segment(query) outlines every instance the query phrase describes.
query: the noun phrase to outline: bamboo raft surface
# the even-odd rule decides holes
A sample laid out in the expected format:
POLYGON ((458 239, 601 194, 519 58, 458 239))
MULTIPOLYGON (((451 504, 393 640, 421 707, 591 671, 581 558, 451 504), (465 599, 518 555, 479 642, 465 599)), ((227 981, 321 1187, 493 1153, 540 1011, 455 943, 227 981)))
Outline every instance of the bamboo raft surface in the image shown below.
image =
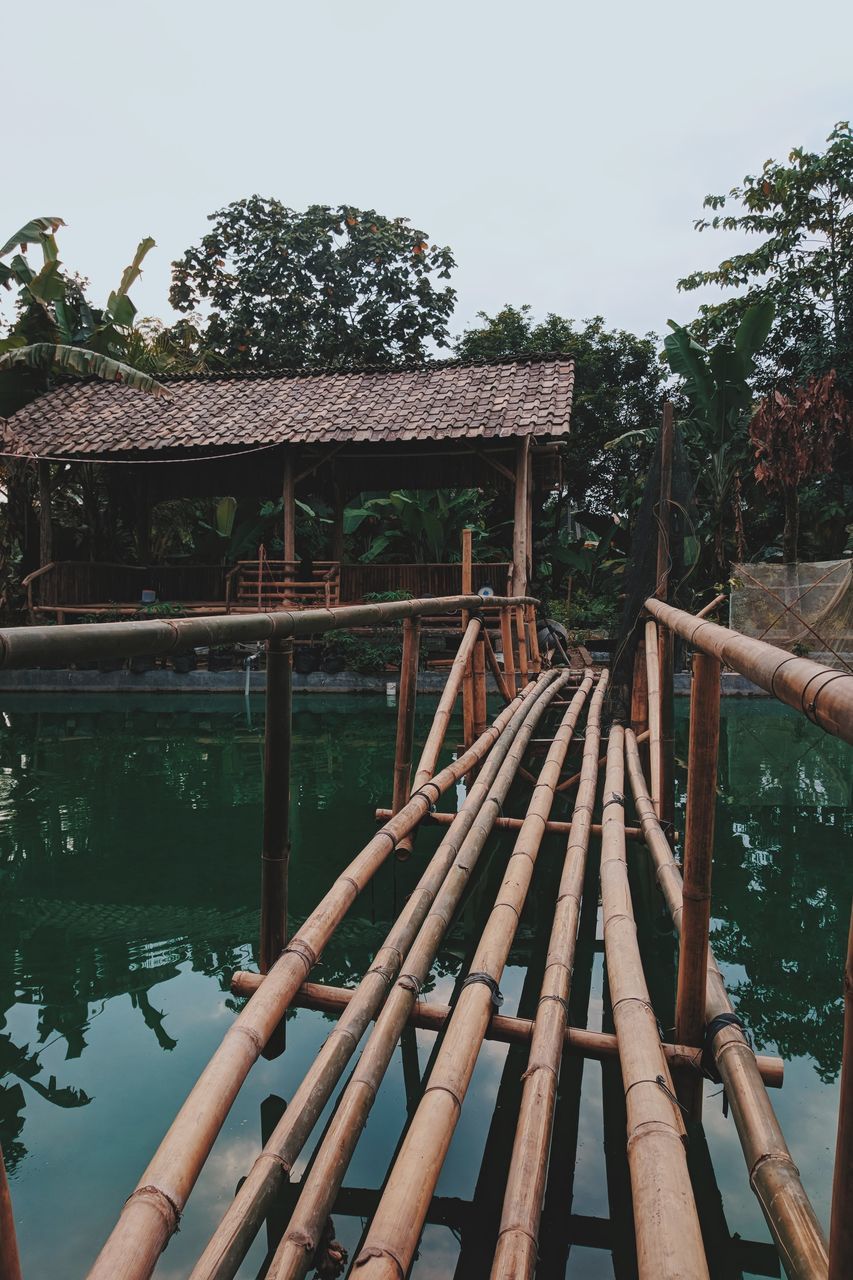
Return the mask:
MULTIPOLYGON (((843 740, 853 743, 853 678, 683 613, 656 596, 647 599, 629 723, 607 722, 608 671, 550 666, 538 647, 533 603, 525 597, 498 600, 501 655, 496 652, 474 595, 315 611, 0 632, 0 667, 111 652, 164 652, 227 638, 265 639, 269 649, 265 740, 260 973, 235 973, 232 990, 247 999, 133 1189, 118 1189, 117 1224, 88 1273, 96 1280, 144 1280, 155 1271, 238 1091, 259 1056, 284 1052, 283 1017, 291 1005, 325 1010, 338 1016, 195 1266, 190 1280, 235 1277, 264 1222, 286 1202, 286 1219, 266 1275, 290 1280, 344 1264, 330 1221, 356 1194, 346 1186, 347 1171, 397 1046, 412 1025, 441 1034, 423 1088, 380 1192, 370 1202, 366 1230, 350 1269, 356 1280, 404 1280, 414 1262, 424 1226, 436 1214, 436 1188, 486 1038, 519 1046, 528 1056, 491 1269, 492 1280, 535 1276, 549 1171, 563 1156, 553 1122, 561 1072, 572 1057, 618 1061, 627 1119, 625 1143, 640 1280, 672 1280, 711 1275, 686 1157, 701 1121, 703 1075, 723 1081, 748 1175, 788 1276, 835 1280, 853 1275, 853 1031, 848 1008, 831 1236, 828 1246, 772 1109, 767 1089, 782 1085, 782 1062, 755 1053, 733 1008, 708 941, 721 663, 727 663, 843 740), (376 813, 381 824, 300 927, 290 932, 287 911, 292 638, 361 622, 405 620, 391 807, 376 813), (439 842, 366 972, 347 990, 308 981, 327 943, 360 893, 389 858, 422 856, 414 843, 419 826, 433 822, 439 842), (637 936, 637 912, 627 866, 627 839, 639 846, 680 938, 675 1043, 665 1042, 652 1005, 637 936), (545 837, 561 843, 562 861, 539 994, 532 1020, 500 1015, 500 983, 545 851, 545 837), (496 830, 510 831, 513 843, 494 902, 452 1006, 424 1002, 421 994, 467 890, 481 881, 484 852, 496 830), (600 886, 606 971, 614 1034, 570 1025, 576 949, 593 840, 601 841, 600 886), (420 617, 435 613, 462 616, 461 643, 417 761, 413 751, 420 617), (672 848, 671 679, 673 634, 694 646, 684 866, 677 864, 672 848), (346 1071, 351 1072, 299 1184, 289 1178, 346 1071), (446 735, 461 694, 464 742, 447 763, 446 735), (485 697, 485 670, 495 673, 504 706, 488 724, 485 697), (455 812, 435 814, 435 804, 465 781, 455 812), (551 820, 555 798, 569 792, 571 821, 551 820), (527 797, 523 814, 503 812, 511 791, 527 797), (581 769, 568 763, 570 746, 582 735, 581 769)), ((0 1280, 18 1280, 11 1205, 0 1164, 0 1280)), ((845 995, 853 991, 853 926, 845 995)))

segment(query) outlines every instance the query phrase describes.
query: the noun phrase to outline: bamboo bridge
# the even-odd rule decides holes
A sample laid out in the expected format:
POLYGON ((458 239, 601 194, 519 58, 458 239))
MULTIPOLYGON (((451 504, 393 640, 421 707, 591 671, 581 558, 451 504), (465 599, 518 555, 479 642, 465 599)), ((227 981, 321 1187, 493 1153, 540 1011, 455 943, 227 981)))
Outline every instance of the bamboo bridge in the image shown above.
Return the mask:
MULTIPOLYGON (((275 1212, 283 1228, 266 1276, 280 1280, 341 1274, 346 1260, 333 1235, 332 1214, 356 1203, 370 1222, 351 1267, 358 1280, 404 1280, 428 1221, 464 1221, 465 1205, 436 1196, 437 1183, 486 1038, 521 1046, 528 1057, 490 1276, 499 1280, 535 1275, 549 1168, 566 1157, 553 1126, 561 1068, 577 1057, 617 1060, 621 1070, 637 1268, 641 1280, 710 1276, 709 1258, 687 1162, 687 1144, 699 1140, 704 1078, 722 1082, 742 1148, 748 1183, 760 1204, 788 1276, 840 1280, 853 1274, 853 954, 848 962, 842 1092, 829 1244, 809 1200, 767 1094, 782 1084, 781 1060, 754 1053, 709 946, 721 669, 731 667, 841 740, 853 745, 853 677, 749 638, 651 596, 646 600, 630 685, 630 714, 621 721, 607 710, 611 672, 540 653, 532 598, 489 597, 488 624, 480 596, 463 596, 298 611, 11 629, 0 632, 0 668, 143 653, 167 654, 226 640, 265 641, 267 652, 260 973, 236 972, 232 990, 247 999, 132 1191, 90 1272, 91 1280, 142 1280, 152 1274, 180 1219, 226 1116, 255 1061, 284 1051, 284 1014, 296 1004, 337 1014, 337 1022, 272 1130, 192 1272, 192 1280, 234 1277, 264 1222, 275 1212), (288 934, 289 789, 293 638, 402 620, 403 644, 391 806, 376 813, 380 826, 297 929, 288 934), (418 827, 430 823, 441 827, 441 841, 363 977, 345 990, 308 980, 329 941, 360 893, 388 859, 413 857, 418 827), (396 1047, 412 1024, 440 1034, 432 1065, 380 1193, 361 1192, 346 1185, 347 1170, 396 1047), (500 987, 546 832, 566 840, 541 986, 532 1020, 500 1015, 500 987), (430 1003, 421 996, 435 959, 493 830, 510 830, 515 840, 494 902, 453 1006, 430 1003), (628 874, 627 841, 640 843, 679 940, 675 1038, 665 1042, 653 1007, 637 937, 637 911, 628 874), (592 839, 600 840, 600 873, 591 905, 600 907, 614 1034, 569 1025, 569 1008, 592 839), (461 616, 461 640, 416 764, 413 749, 421 619, 461 616), (672 669, 676 636, 693 652, 684 861, 674 859, 672 669), (289 1176, 352 1059, 355 1064, 301 1182, 289 1176), (465 740, 446 765, 439 762, 460 693, 465 740), (510 788, 521 780, 530 788, 525 813, 503 812, 510 788), (464 781, 467 785, 456 813, 436 813, 437 802, 464 781), (487 721, 487 669, 504 704, 495 719, 487 721), (556 796, 573 794, 571 821, 551 820, 556 796), (570 746, 583 744, 579 770, 568 765, 570 746)), ((0 1178, 0 1278, 19 1277, 8 1189, 0 1178)), ((738 1241, 744 1268, 774 1275, 762 1246, 738 1241)), ((568 1215, 582 1238, 608 1248, 607 1224, 568 1215)))

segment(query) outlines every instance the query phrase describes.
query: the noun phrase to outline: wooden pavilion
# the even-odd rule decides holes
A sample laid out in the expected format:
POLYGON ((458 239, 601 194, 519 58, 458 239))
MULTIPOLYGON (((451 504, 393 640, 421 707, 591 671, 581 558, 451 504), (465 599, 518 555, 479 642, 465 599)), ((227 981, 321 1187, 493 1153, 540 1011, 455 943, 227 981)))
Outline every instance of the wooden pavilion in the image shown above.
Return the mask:
POLYGON ((42 519, 41 567, 25 580, 31 616, 53 613, 61 620, 106 608, 132 613, 144 588, 191 611, 231 611, 359 601, 369 592, 406 588, 415 596, 452 594, 461 588, 460 565, 343 564, 343 509, 361 490, 474 486, 505 487, 514 493, 514 525, 511 563, 474 567, 474 590, 490 584, 497 593, 526 594, 530 570, 532 511, 559 475, 558 444, 569 432, 574 374, 572 359, 559 355, 474 364, 438 362, 417 369, 346 372, 207 374, 163 379, 169 395, 157 398, 120 385, 93 380, 66 382, 25 407, 5 423, 4 450, 38 460, 42 519), (51 462, 119 463, 129 471, 142 547, 154 505, 169 498, 212 496, 283 498, 283 560, 244 561, 237 565, 110 565, 53 559, 50 520, 51 462), (334 512, 330 560, 312 564, 311 582, 299 581, 294 502, 308 483, 328 500, 334 512))

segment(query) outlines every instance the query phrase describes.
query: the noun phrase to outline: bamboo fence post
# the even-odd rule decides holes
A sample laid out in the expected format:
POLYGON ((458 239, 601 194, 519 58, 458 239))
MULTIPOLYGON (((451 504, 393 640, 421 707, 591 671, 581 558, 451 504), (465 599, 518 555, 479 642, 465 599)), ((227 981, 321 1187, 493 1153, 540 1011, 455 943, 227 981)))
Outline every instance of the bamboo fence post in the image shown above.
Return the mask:
POLYGON ((22 1280, 20 1263, 12 1205, 2 1150, 0 1147, 0 1280, 22 1280))
POLYGON ((491 734, 479 750, 477 744, 415 792, 402 810, 381 829, 339 875, 321 901, 292 938, 258 990, 226 1034, 199 1077, 121 1213, 120 1218, 89 1273, 96 1280, 141 1280, 149 1276, 179 1221, 182 1210, 243 1081, 333 933, 354 901, 403 836, 410 832, 442 794, 481 758, 492 744, 491 734))
POLYGON ((267 1280, 302 1277, 308 1269, 335 1198, 398 1040, 427 977, 438 948, 456 910, 534 730, 541 717, 566 679, 562 675, 549 679, 550 672, 539 681, 528 714, 496 773, 488 758, 471 790, 484 790, 491 775, 484 802, 462 844, 392 988, 321 1143, 315 1154, 287 1231, 267 1272, 267 1280))
POLYGON ((853 674, 838 671, 806 658, 800 658, 764 641, 756 640, 706 620, 698 620, 690 614, 650 597, 645 600, 645 608, 661 623, 701 652, 717 657, 722 663, 738 672, 785 704, 791 706, 828 732, 853 745, 853 674))
POLYGON ((631 700, 630 717, 632 729, 638 734, 644 733, 648 729, 649 713, 649 699, 646 658, 645 637, 641 636, 637 644, 635 655, 631 693, 631 700))
MULTIPOLYGON (((661 628, 658 634, 659 656, 660 723, 660 775, 657 797, 659 804, 657 811, 671 841, 674 824, 674 766, 673 637, 668 628, 661 628)), ((660 442, 660 493, 658 515, 657 571, 655 596, 664 601, 668 600, 671 559, 671 504, 672 466, 674 435, 672 403, 667 400, 663 408, 660 442)))
MULTIPOLYGON (((715 818, 720 727, 720 665, 717 659, 697 653, 694 657, 690 713, 686 816, 683 864, 683 909, 679 956, 675 1024, 676 1039, 681 1043, 702 1047, 704 1040, 706 1019, 705 1015, 715 818)), ((679 1097, 693 1119, 701 1119, 703 1090, 701 1078, 679 1079, 679 1097)))
POLYGON ((661 737, 661 708, 660 653, 658 639, 658 629, 656 623, 650 619, 645 623, 645 652, 647 672, 647 700, 648 712, 651 795, 656 814, 661 817, 662 748, 661 737))
POLYGON ((485 673, 485 645, 483 637, 483 630, 475 646, 472 659, 473 673, 473 728, 474 738, 479 737, 485 729, 487 721, 487 697, 485 673))
POLYGON ((482 629, 482 635, 486 659, 496 684, 505 702, 510 702, 515 696, 515 692, 510 692, 510 688, 501 669, 496 656, 488 630, 484 625, 482 629))
POLYGON ((284 950, 287 936, 288 877, 290 846, 289 822, 292 727, 292 676, 293 640, 269 640, 267 644, 265 731, 263 798, 263 833, 260 943, 260 970, 266 974, 284 950))
MULTIPOLYGON (((475 701, 473 659, 473 652, 466 666, 463 687, 463 741, 466 748, 470 746, 476 735, 474 730, 475 716, 475 701)), ((465 528, 462 532, 462 594, 468 596, 473 595, 472 554, 472 528, 465 528)), ((466 610, 462 615, 462 626, 466 628, 469 616, 466 610)))
POLYGON ((514 609, 518 646, 519 668, 522 684, 526 684, 529 679, 529 669, 528 652, 525 631, 524 613, 523 606, 519 605, 514 609))
POLYGON ((403 637, 396 736, 392 807, 395 815, 409 799, 410 790, 412 757, 421 623, 419 619, 405 619, 403 625, 403 637))
POLYGON ((655 595, 663 601, 668 598, 669 575, 671 562, 670 551, 670 513, 672 474, 673 436, 673 406, 668 400, 663 407, 659 446, 660 458, 660 488, 659 493, 656 583, 655 595))
POLYGON ((627 869, 624 834, 624 728, 615 723, 610 727, 602 815, 601 891, 607 971, 626 1102, 629 1164, 640 1280, 678 1280, 708 1277, 706 1258, 688 1171, 683 1137, 685 1131, 646 984, 637 939, 627 869))
MULTIPOLYGON (((751 1186, 763 1210, 788 1275, 793 1280, 823 1280, 828 1274, 828 1251, 824 1234, 810 1203, 761 1080, 755 1057, 735 1016, 719 970, 709 946, 706 993, 706 1017, 709 1023, 706 1044, 726 1091, 747 1166, 751 1186)), ((657 874, 657 879, 677 932, 681 932, 683 908, 681 875, 650 800, 634 736, 629 730, 626 736, 627 761, 635 806, 657 874)))
MULTIPOLYGON (((593 681, 590 673, 568 706, 541 771, 494 906, 473 957, 471 967, 444 1033, 421 1102, 404 1138, 355 1266, 363 1280, 397 1280, 408 1273, 426 1217, 427 1212, 467 1091, 498 994, 497 988, 517 929, 565 755, 593 681)), ((284 1280, 273 1264, 270 1280, 284 1280)))
MULTIPOLYGON (((480 618, 471 618, 464 631, 463 637, 452 664, 433 719, 431 727, 422 751, 412 784, 412 791, 418 791, 435 773, 439 754, 444 743, 455 703, 462 685, 469 657, 481 628, 480 618)), ((397 852, 399 857, 404 858, 412 852, 417 827, 400 841, 397 852)))
MULTIPOLYGON (((235 1275, 269 1208, 315 1124, 371 1019, 386 1005, 368 1043, 387 1049, 387 1059, 378 1058, 377 1086, 414 1002, 411 986, 393 986, 406 955, 406 969, 412 970, 412 955, 420 954, 424 980, 439 943, 478 854, 491 828, 490 820, 509 788, 524 747, 551 696, 547 676, 536 686, 529 686, 496 720, 483 745, 484 764, 460 811, 352 999, 343 1018, 328 1039, 303 1080, 282 1119, 257 1160, 192 1273, 192 1280, 228 1280, 235 1275), (396 1017, 388 1004, 397 1002, 395 1038, 390 1039, 389 1020, 396 1017), (467 872, 456 879, 450 873, 463 857, 467 872), (446 923, 437 931, 428 926, 444 919, 446 923), (494 803, 485 804, 494 792, 494 803)), ((431 792, 444 773, 459 779, 471 764, 463 757, 423 786, 431 792)), ((336 1190, 320 1178, 320 1196, 333 1199, 336 1190)), ((334 1129, 328 1130, 321 1151, 334 1146, 334 1129)), ((367 1116, 374 1095, 360 1095, 367 1116)), ((316 1220, 323 1227, 332 1201, 316 1220)), ((343 1097, 359 1091, 351 1081, 343 1097)), ((343 1141, 358 1138, 345 1130, 343 1141)))
POLYGON ((609 677, 604 670, 590 702, 582 760, 582 777, 575 803, 549 943, 544 976, 536 1014, 510 1166, 506 1184, 496 1250, 491 1271, 491 1280, 527 1280, 534 1275, 538 1252, 538 1234, 545 1192, 558 1082, 568 1019, 568 1008, 593 809, 597 787, 601 708, 609 677))
MULTIPOLYGON (((601 1061, 619 1056, 616 1037, 609 1033, 567 1025, 564 1035, 564 1050, 577 1056, 601 1061)), ((357 989, 336 987, 319 983, 305 982, 292 1002, 294 1007, 313 1009, 333 1014, 341 1014, 356 997, 357 989)), ((529 1043, 533 1035, 533 1019, 493 1014, 485 1037, 500 1043, 515 1044, 529 1043)), ((451 1007, 431 1002, 416 1003, 410 1012, 409 1023, 417 1028, 440 1033, 451 1012, 451 1007)), ((694 1047, 663 1042, 662 1049, 672 1069, 700 1071, 694 1047)), ((755 1055, 762 1079, 768 1088, 782 1088, 784 1081, 784 1062, 777 1056, 755 1055)), ((234 971, 231 982, 231 990, 236 996, 249 997, 257 991, 264 981, 264 976, 256 972, 234 971)), ((591 834, 596 834, 596 826, 592 823, 591 834)))
POLYGON ((853 914, 852 910, 843 985, 844 997, 844 1024, 839 1111, 831 1207, 829 1260, 829 1280, 848 1280, 853 1271, 853 914))
POLYGON ((539 648, 535 606, 528 604, 524 606, 527 629, 528 645, 531 674, 535 677, 541 672, 541 656, 539 648))
POLYGON ((512 619, 509 606, 503 605, 500 610, 501 643, 502 647, 504 672, 509 691, 514 695, 516 690, 516 680, 513 645, 512 619))

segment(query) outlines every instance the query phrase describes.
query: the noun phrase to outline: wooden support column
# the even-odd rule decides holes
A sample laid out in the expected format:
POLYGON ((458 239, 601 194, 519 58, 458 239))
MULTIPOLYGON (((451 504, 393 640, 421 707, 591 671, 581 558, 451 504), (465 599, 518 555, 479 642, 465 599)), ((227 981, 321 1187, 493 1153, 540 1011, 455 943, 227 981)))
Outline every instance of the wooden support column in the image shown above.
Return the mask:
POLYGON ((53 534, 51 508, 51 482, 50 463, 45 460, 39 460, 37 469, 39 513, 39 567, 43 567, 51 562, 53 558, 53 534))
POLYGON ((281 955, 287 939, 288 871, 290 848, 289 822, 290 774, 291 760, 292 672, 293 640, 285 639, 267 641, 265 736, 263 792, 263 833, 260 948, 260 971, 265 974, 281 955))
POLYGON ((660 819, 661 815, 661 704, 660 669, 660 652, 657 624, 650 618, 645 625, 645 656, 647 672, 647 709, 650 734, 649 746, 650 766, 650 793, 656 816, 660 819))
POLYGON ((529 651, 529 661, 531 674, 535 677, 539 675, 542 667, 539 647, 536 614, 536 609, 533 604, 529 604, 524 607, 527 625, 527 632, 529 651))
POLYGON ((295 562, 296 558, 295 527, 295 459, 293 451, 289 446, 285 447, 282 488, 283 506, 283 557, 285 561, 295 562))
POLYGON ((637 644, 635 655, 632 684, 630 717, 631 721, 631 727, 637 735, 644 733, 648 727, 649 719, 649 708, 648 685, 645 648, 645 640, 641 637, 637 644))
POLYGON ((482 629, 474 649, 473 656, 473 736, 475 740, 485 732, 487 727, 487 698, 485 668, 486 667, 485 646, 482 629))
POLYGON ((519 605, 514 607, 518 646, 519 667, 522 687, 528 683, 529 677, 529 668, 527 644, 525 630, 524 607, 519 605))
MULTIPOLYGON (((661 627, 659 634, 659 665, 661 721, 660 730, 661 752, 660 761, 659 818, 671 842, 674 823, 674 741, 673 669, 674 637, 667 627, 661 627)), ((672 403, 666 401, 663 408, 660 442, 660 496, 658 512, 658 531, 656 597, 667 602, 669 594, 672 466, 674 433, 672 403)))
POLYGON ((419 618, 407 618, 403 624, 403 640, 399 690, 392 807, 394 815, 408 802, 410 792, 420 635, 421 622, 419 618))
POLYGON ((516 694, 517 690, 513 647, 514 648, 511 607, 505 605, 500 608, 501 643, 503 656, 503 670, 508 689, 513 698, 516 694))
MULTIPOLYGON (((700 1047, 704 1043, 711 891, 720 727, 720 688, 721 664, 716 658, 696 652, 694 656, 690 714, 686 820, 683 868, 683 908, 680 941, 675 1025, 678 1042, 700 1047)), ((700 1120, 702 1107, 702 1080, 695 1078, 678 1081, 679 1097, 693 1119, 700 1120)))
MULTIPOLYGON (((474 726, 474 690, 473 655, 467 659, 463 684, 463 739, 466 749, 471 746, 475 739, 474 726)), ((465 528, 462 532, 462 595, 473 595, 472 543, 472 528, 465 528)), ((462 613, 462 627, 464 632, 469 620, 468 611, 462 613)))
POLYGON ((340 485, 336 481, 333 487, 333 516, 331 550, 331 559, 339 563, 343 561, 344 543, 344 518, 345 502, 340 485))
POLYGON ((23 1280, 20 1264, 12 1206, 3 1156, 0 1148, 0 1280, 23 1280))
POLYGON ((853 911, 851 916, 846 963, 844 974, 844 1027, 840 1089, 840 1098, 832 1198, 829 1256, 829 1280, 845 1280, 853 1274, 853 911))
POLYGON ((530 475, 530 437, 525 437, 517 442, 515 477, 514 517, 512 559, 513 566, 512 593, 516 595, 526 595, 528 588, 530 551, 529 547, 530 503, 529 481, 530 475))

